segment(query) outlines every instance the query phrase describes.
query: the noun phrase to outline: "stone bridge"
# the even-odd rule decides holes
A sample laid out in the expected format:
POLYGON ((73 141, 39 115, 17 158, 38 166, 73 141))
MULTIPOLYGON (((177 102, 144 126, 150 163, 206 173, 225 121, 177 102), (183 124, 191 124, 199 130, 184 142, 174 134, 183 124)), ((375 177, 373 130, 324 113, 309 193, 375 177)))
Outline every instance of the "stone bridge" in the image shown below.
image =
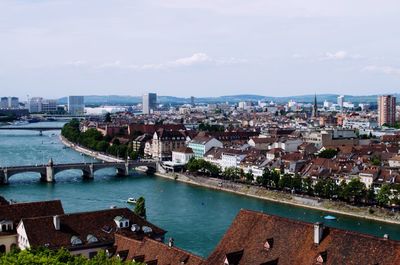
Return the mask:
POLYGON ((125 176, 129 175, 129 170, 140 166, 147 167, 147 172, 155 172, 157 169, 157 162, 150 160, 142 160, 123 162, 113 162, 91 163, 82 163, 60 164, 54 164, 51 159, 47 165, 21 166, 5 167, 0 169, 0 184, 8 184, 9 179, 14 175, 21 173, 29 173, 27 172, 39 173, 41 181, 46 182, 54 182, 56 174, 63 171, 67 170, 76 169, 81 170, 83 178, 90 179, 94 179, 94 173, 98 170, 106 168, 116 168, 116 174, 121 176, 125 176))
POLYGON ((0 126, 0 130, 14 130, 31 131, 38 131, 41 136, 43 133, 43 131, 47 131, 60 130, 63 128, 61 127, 55 127, 57 126, 49 127, 34 127, 16 126, 0 126))

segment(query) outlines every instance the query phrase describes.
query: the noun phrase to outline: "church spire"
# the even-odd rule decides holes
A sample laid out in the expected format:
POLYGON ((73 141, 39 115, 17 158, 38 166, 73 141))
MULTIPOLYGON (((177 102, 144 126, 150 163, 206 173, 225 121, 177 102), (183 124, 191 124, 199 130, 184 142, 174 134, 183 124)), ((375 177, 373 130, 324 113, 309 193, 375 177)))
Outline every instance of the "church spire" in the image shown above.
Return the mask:
POLYGON ((317 97, 315 93, 313 108, 312 113, 312 117, 315 118, 318 116, 318 110, 317 101, 317 97))

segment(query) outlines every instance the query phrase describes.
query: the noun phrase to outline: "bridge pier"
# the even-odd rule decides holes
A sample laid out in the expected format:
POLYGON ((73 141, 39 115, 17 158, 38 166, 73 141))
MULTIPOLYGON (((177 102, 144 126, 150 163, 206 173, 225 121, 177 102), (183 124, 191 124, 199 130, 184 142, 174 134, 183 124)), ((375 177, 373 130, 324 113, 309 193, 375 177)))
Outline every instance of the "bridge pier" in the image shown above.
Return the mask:
POLYGON ((129 174, 129 164, 127 161, 124 165, 124 167, 117 167, 116 170, 117 175, 122 176, 128 176, 129 174))
POLYGON ((0 173, 0 184, 3 185, 7 185, 8 183, 8 173, 7 169, 4 169, 2 173, 1 175, 0 173))
POLYGON ((44 180, 46 182, 51 183, 55 181, 54 175, 55 175, 53 164, 52 158, 51 160, 50 158, 48 165, 46 167, 46 174, 44 177, 42 174, 41 178, 42 182, 44 180))
POLYGON ((90 165, 86 168, 82 169, 83 175, 81 176, 85 179, 94 179, 94 173, 93 164, 90 165))

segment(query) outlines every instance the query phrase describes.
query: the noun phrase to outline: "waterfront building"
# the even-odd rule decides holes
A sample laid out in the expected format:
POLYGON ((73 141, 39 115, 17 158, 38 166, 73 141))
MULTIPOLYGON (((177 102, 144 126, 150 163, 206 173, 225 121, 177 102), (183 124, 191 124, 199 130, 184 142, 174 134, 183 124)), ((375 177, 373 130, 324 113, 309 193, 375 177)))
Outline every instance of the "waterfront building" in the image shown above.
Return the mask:
POLYGON ((48 201, 10 204, 1 197, 2 204, 0 206, 0 253, 8 252, 17 247, 22 242, 22 238, 17 232, 17 227, 20 222, 22 218, 33 218, 42 216, 59 215, 64 214, 64 211, 61 202, 57 200, 55 201, 48 201))
POLYGON ((183 165, 188 163, 190 159, 194 157, 194 153, 192 149, 188 147, 182 147, 172 151, 172 162, 176 164, 183 164, 183 165))
POLYGON ((162 161, 167 160, 172 160, 172 151, 180 148, 186 146, 186 135, 181 131, 177 131, 162 129, 158 129, 153 135, 151 143, 151 152, 150 156, 155 159, 162 161))
POLYGON ((84 97, 82 96, 69 96, 68 99, 68 113, 72 115, 83 115, 85 110, 84 97))
POLYGON ((177 248, 174 244, 174 240, 170 237, 168 245, 152 239, 150 238, 145 238, 142 240, 131 238, 120 234, 116 234, 115 237, 116 256, 122 260, 138 262, 145 264, 173 264, 196 265, 201 265, 204 261, 202 258, 184 250, 177 248))
POLYGON ((378 122, 379 126, 381 126, 385 124, 390 125, 394 125, 396 121, 396 97, 389 95, 385 95, 383 96, 379 96, 378 99, 378 122))
POLYGON ((143 95, 142 102, 143 110, 143 114, 149 114, 153 113, 154 109, 155 111, 157 107, 157 94, 155 93, 148 93, 143 95))
POLYGON ((141 240, 147 237, 160 241, 164 240, 165 231, 150 223, 135 214, 130 210, 126 208, 115 208, 111 209, 89 212, 50 215, 33 218, 23 218, 17 227, 18 239, 18 245, 20 249, 24 249, 43 246, 52 249, 64 248, 76 255, 82 255, 89 258, 94 257, 99 251, 108 249, 114 247, 114 237, 117 232, 129 237, 141 240))
POLYGON ((49 113, 56 112, 57 110, 57 100, 49 99, 44 99, 40 97, 34 97, 29 100, 29 112, 32 113, 49 113))
POLYGON ((247 210, 241 210, 218 245, 204 263, 208 265, 219 265, 223 264, 230 265, 266 264, 271 265, 312 264, 400 264, 400 242, 391 240, 389 235, 384 235, 380 238, 330 227, 326 227, 323 223, 309 223, 247 210))
POLYGON ((188 143, 188 147, 192 149, 196 158, 202 158, 210 149, 214 147, 218 147, 222 148, 223 147, 223 143, 211 136, 207 135, 204 133, 200 133, 188 143))
POLYGON ((0 109, 15 109, 19 108, 19 101, 18 97, 1 97, 0 100, 0 109))

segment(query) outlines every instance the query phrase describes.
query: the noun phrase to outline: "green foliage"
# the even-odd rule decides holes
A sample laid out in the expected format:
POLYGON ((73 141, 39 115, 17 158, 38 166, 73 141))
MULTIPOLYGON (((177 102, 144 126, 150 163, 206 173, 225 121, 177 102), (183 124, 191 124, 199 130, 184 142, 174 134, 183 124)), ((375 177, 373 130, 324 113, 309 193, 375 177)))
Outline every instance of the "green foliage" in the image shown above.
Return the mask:
POLYGON ((207 123, 200 123, 199 126, 199 131, 214 132, 223 132, 224 130, 224 126, 220 125, 211 125, 207 123))
POLYGON ((277 171, 268 169, 269 168, 265 168, 262 176, 257 178, 257 183, 265 187, 276 188, 280 187, 279 186, 280 175, 277 171))
POLYGON ((330 148, 326 149, 319 153, 318 156, 322 158, 326 158, 330 159, 336 156, 338 152, 338 151, 334 149, 328 149, 330 148))
POLYGON ((391 192, 391 188, 389 184, 383 184, 379 191, 378 192, 376 196, 376 199, 379 205, 383 206, 387 206, 389 204, 390 200, 391 192))
POLYGON ((135 213, 145 219, 146 219, 146 212, 145 201, 144 197, 139 197, 136 202, 136 203, 134 211, 135 213))
POLYGON ((209 175, 209 176, 218 177, 220 173, 220 171, 219 167, 203 159, 197 159, 193 158, 188 161, 188 162, 186 166, 187 170, 192 173, 201 173, 209 175))
POLYGON ((104 117, 104 121, 108 123, 110 123, 112 121, 111 114, 110 113, 106 113, 104 117))
POLYGON ((379 156, 374 155, 371 157, 371 161, 372 165, 379 166, 381 165, 381 160, 379 156))
POLYGON ((341 193, 344 200, 356 203, 360 203, 359 202, 366 197, 367 191, 364 183, 361 182, 358 178, 354 178, 347 184, 343 185, 341 193))
POLYGON ((112 139, 110 136, 103 136, 102 133, 93 128, 89 129, 84 132, 80 132, 79 125, 79 121, 73 118, 69 123, 65 124, 62 130, 61 134, 67 139, 72 142, 76 143, 92 150, 101 152, 105 153, 122 158, 127 158, 128 156, 132 159, 137 159, 139 155, 137 152, 133 151, 131 145, 123 144, 120 143, 119 139, 114 139, 113 145, 109 145, 112 139))
POLYGON ((104 251, 99 252, 94 258, 88 259, 80 255, 72 255, 65 249, 60 249, 56 251, 42 247, 40 248, 20 251, 18 250, 12 251, 8 253, 0 255, 0 264, 6 264, 29 265, 46 265, 53 264, 60 265, 64 264, 73 265, 140 265, 140 263, 132 262, 124 262, 119 259, 115 257, 109 259, 104 251))

